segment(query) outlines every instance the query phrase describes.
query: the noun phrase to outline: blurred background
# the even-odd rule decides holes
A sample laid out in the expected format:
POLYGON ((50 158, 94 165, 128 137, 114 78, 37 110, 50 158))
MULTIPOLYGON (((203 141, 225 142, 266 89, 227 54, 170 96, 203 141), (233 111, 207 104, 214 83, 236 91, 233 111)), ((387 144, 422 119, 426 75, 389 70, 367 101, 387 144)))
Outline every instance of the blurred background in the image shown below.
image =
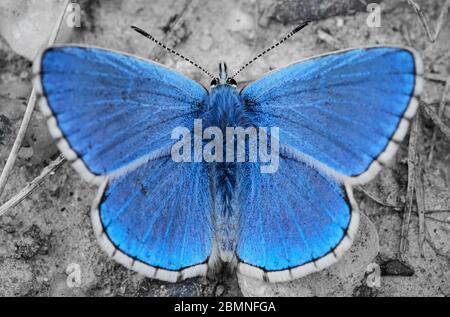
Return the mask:
MULTIPOLYGON (((163 42, 196 61, 215 75, 220 61, 226 61, 232 72, 282 37, 303 21, 309 20, 314 22, 282 46, 257 61, 237 78, 243 86, 272 70, 311 56, 345 48, 382 44, 406 45, 416 48, 423 57, 425 65, 425 87, 419 116, 414 125, 414 133, 404 141, 395 161, 375 180, 364 187, 355 188, 355 194, 364 216, 359 239, 350 253, 337 266, 299 281, 277 285, 267 285, 225 272, 217 279, 198 278, 177 284, 168 284, 144 278, 107 259, 97 245, 91 228, 89 212, 97 188, 90 187, 66 164, 47 177, 39 188, 0 218, 0 296, 240 296, 245 295, 284 296, 450 296, 450 132, 450 108, 448 104, 450 97, 450 26, 446 16, 450 1, 362 0, 339 1, 335 0, 227 0, 151 0, 82 0, 70 2, 56 43, 81 43, 118 50, 159 61, 208 86, 210 79, 189 64, 164 51, 130 29, 131 25, 139 26, 163 42)), ((23 118, 32 87, 31 62, 45 46, 65 5, 65 1, 51 0, 0 0, 0 171, 4 168, 23 118)), ((49 135, 42 115, 36 110, 29 125, 14 168, 0 197, 0 205, 6 203, 58 157, 58 152, 49 135)))

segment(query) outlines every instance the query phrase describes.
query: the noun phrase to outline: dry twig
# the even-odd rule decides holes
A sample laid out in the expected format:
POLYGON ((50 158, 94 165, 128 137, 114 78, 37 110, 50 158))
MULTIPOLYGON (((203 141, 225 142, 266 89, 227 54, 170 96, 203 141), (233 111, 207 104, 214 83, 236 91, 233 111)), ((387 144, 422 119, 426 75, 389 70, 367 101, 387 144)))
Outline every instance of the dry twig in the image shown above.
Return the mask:
POLYGON ((425 216, 426 219, 437 222, 442 224, 446 224, 446 225, 450 224, 450 220, 444 220, 438 219, 434 217, 429 216, 425 216))
POLYGON ((382 206, 396 210, 401 210, 402 208, 403 207, 393 205, 383 201, 380 198, 376 197, 371 193, 364 188, 364 186, 360 186, 356 189, 358 189, 373 201, 382 206))
POLYGON ((444 5, 441 11, 436 27, 434 38, 435 41, 437 41, 441 32, 442 28, 448 14, 448 12, 450 8, 450 0, 447 0, 444 5))
POLYGON ((318 38, 325 42, 332 47, 339 50, 343 48, 343 46, 341 42, 330 34, 323 30, 324 29, 319 29, 317 32, 318 38))
MULTIPOLYGON (((438 117, 441 119, 444 113, 447 100, 447 96, 450 96, 450 76, 449 76, 446 81, 445 87, 444 90, 440 103, 438 113, 438 117)), ((437 137, 437 127, 435 127, 433 133, 432 141, 431 142, 431 146, 428 158, 428 163, 432 162, 433 154, 437 137)))
POLYGON ((408 3, 414 8, 425 31, 430 42, 435 43, 438 39, 442 29, 442 27, 446 19, 448 11, 450 7, 450 0, 447 0, 442 9, 436 26, 434 34, 433 35, 429 26, 429 23, 424 13, 419 5, 413 0, 408 0, 408 3))
POLYGON ((429 210, 425 213, 428 214, 435 214, 446 213, 450 213, 450 210, 429 210))
POLYGON ((57 159, 48 165, 41 173, 41 174, 28 184, 16 195, 7 202, 0 207, 0 217, 7 213, 8 211, 16 206, 28 197, 33 193, 40 187, 47 176, 51 175, 67 161, 65 159, 61 154, 57 159))
MULTIPOLYGON (((4 168, 0 177, 0 197, 3 192, 8 180, 10 174, 14 167, 20 149, 22 145, 23 140, 25 136, 36 104, 36 93, 34 87, 29 99, 24 117, 22 123, 15 141, 6 163, 4 168)), ((58 20, 53 30, 49 40, 48 44, 51 45, 55 42, 64 18, 69 2, 69 0, 66 0, 65 2, 63 11, 58 20)))
POLYGON ((448 78, 445 77, 437 74, 427 74, 426 76, 425 74, 425 79, 428 79, 426 80, 437 82, 446 84, 448 79, 448 78))
MULTIPOLYGON (((434 34, 433 35, 431 31, 426 17, 420 6, 413 0, 408 0, 408 3, 413 7, 416 12, 423 27, 427 35, 430 42, 434 44, 438 39, 445 21, 447 17, 450 6, 450 0, 447 0, 444 4, 441 10, 436 26, 434 34)), ((450 77, 446 81, 446 88, 445 88, 439 109, 439 117, 442 117, 445 109, 445 102, 446 96, 449 92, 450 86, 450 77)), ((433 133, 432 141, 428 159, 429 164, 432 160, 437 134, 436 128, 433 133)))
MULTIPOLYGON (((181 23, 183 20, 183 18, 187 12, 193 1, 194 0, 187 0, 179 14, 177 14, 176 19, 172 22, 170 23, 168 32, 167 32, 165 36, 162 40, 161 43, 166 43, 170 37, 173 33, 172 31, 176 29, 181 23)), ((164 51, 160 46, 156 46, 153 50, 151 58, 152 60, 157 61, 160 59, 164 51)))
POLYGON ((425 201, 423 184, 422 177, 422 168, 420 163, 421 161, 419 155, 418 164, 415 169, 415 188, 417 207, 418 211, 419 225, 419 251, 422 257, 424 256, 423 249, 425 238, 425 201))
POLYGON ((401 227, 400 250, 400 255, 402 259, 407 250, 408 246, 407 235, 409 231, 410 224, 414 197, 415 184, 415 180, 417 161, 417 147, 419 136, 419 117, 420 113, 418 113, 415 118, 412 125, 410 138, 409 142, 408 161, 408 183, 406 200, 406 204, 403 216, 402 229, 401 227))

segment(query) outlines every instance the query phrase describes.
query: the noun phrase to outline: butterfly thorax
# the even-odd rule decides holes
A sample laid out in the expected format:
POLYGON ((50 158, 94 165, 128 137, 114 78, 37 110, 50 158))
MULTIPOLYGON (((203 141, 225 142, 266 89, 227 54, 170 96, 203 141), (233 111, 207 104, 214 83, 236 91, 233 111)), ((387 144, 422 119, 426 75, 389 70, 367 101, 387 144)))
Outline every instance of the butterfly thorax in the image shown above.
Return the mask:
MULTIPOLYGON (((213 181, 214 179, 215 201, 215 213, 214 217, 215 221, 216 237, 221 253, 222 260, 230 261, 232 259, 226 259, 227 254, 232 254, 235 248, 237 236, 238 224, 238 214, 236 198, 235 196, 237 183, 237 176, 239 165, 234 162, 210 163, 210 170, 213 181)), ((227 128, 247 127, 251 124, 245 112, 244 103, 242 98, 236 88, 230 85, 219 85, 211 90, 209 108, 205 120, 205 127, 219 127, 225 137, 227 128)), ((224 156, 226 156, 226 147, 224 144, 224 156)))
POLYGON ((243 100, 237 89, 230 85, 220 85, 213 89, 210 94, 209 107, 206 118, 206 127, 219 127, 225 135, 226 127, 246 127, 250 125, 250 122, 245 113, 243 100))

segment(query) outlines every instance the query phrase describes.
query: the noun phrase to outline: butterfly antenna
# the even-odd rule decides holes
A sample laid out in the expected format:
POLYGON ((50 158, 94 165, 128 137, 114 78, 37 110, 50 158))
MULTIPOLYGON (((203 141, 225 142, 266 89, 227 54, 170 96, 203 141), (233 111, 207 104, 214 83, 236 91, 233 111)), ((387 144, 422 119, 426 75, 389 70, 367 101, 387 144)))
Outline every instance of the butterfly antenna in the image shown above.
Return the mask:
POLYGON ((250 65, 263 56, 283 43, 301 30, 307 26, 310 22, 305 22, 297 27, 289 33, 282 39, 278 42, 256 56, 239 69, 235 74, 230 77, 234 78, 245 69, 250 65))
POLYGON ((214 79, 215 78, 212 74, 207 71, 202 67, 192 60, 174 50, 174 49, 168 47, 164 44, 156 39, 151 35, 145 31, 135 26, 130 27, 135 31, 154 42, 155 43, 164 49, 188 62, 203 72, 210 77, 214 79))

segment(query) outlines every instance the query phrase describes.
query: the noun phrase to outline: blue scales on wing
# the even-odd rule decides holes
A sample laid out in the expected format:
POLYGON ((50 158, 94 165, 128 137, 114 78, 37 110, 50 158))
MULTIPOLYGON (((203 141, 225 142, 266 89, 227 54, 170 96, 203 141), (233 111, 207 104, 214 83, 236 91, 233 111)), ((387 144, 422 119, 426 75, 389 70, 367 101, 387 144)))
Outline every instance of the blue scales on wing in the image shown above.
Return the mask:
POLYGON ((50 131, 58 140, 58 146, 66 157, 86 180, 101 185, 97 201, 92 211, 94 230, 103 249, 118 262, 147 276, 174 282, 178 280, 206 274, 207 263, 212 251, 212 230, 207 168, 204 164, 176 164, 170 158, 170 147, 176 140, 171 139, 172 130, 177 127, 192 127, 195 118, 200 117, 206 107, 208 92, 200 85, 178 73, 155 63, 123 54, 102 49, 72 46, 63 46, 47 49, 35 65, 37 73, 37 87, 43 95, 41 107, 48 120, 50 131))
POLYGON ((282 282, 291 280, 319 270, 332 264, 350 247, 358 226, 359 215, 353 199, 351 188, 338 183, 333 179, 303 163, 286 157, 282 157, 278 171, 272 174, 262 174, 257 163, 243 165, 239 174, 239 189, 238 194, 241 223, 240 232, 236 252, 240 261, 239 268, 241 273, 274 282, 282 282))
POLYGON ((422 62, 415 52, 409 49, 392 47, 373 47, 343 51, 309 59, 275 71, 254 82, 242 91, 249 115, 258 126, 269 127, 279 127, 282 152, 296 155, 316 165, 329 168, 357 183, 368 182, 396 152, 398 142, 402 141, 407 132, 409 121, 415 113, 418 105, 416 98, 421 91, 422 62))
POLYGON ((240 261, 239 269, 242 273, 275 282, 288 281, 322 269, 334 263, 351 245, 357 230, 359 214, 352 197, 351 185, 370 181, 396 152, 399 143, 406 135, 410 120, 416 112, 422 83, 422 62, 413 50, 393 47, 372 47, 337 52, 309 59, 270 73, 242 90, 247 115, 256 126, 280 128, 281 160, 278 172, 271 174, 260 174, 256 166, 243 168, 240 182, 240 235, 237 245, 237 255, 240 261))
POLYGON ((107 175, 123 168, 133 162, 153 154, 171 145, 174 141, 170 138, 172 129, 179 126, 188 127, 192 126, 193 120, 203 112, 208 94, 204 87, 176 72, 156 63, 136 58, 123 54, 102 49, 81 47, 64 46, 50 48, 43 53, 38 69, 41 89, 48 103, 43 105, 44 113, 55 119, 49 120, 50 129, 53 135, 64 140, 58 144, 61 150, 70 160, 80 159, 86 168, 80 168, 79 172, 90 181, 92 175, 107 175))
POLYGON ((208 263, 212 250, 212 229, 207 166, 201 163, 175 163, 169 155, 147 163, 139 168, 109 182, 100 192, 98 207, 92 210, 94 229, 102 247, 118 262, 147 276, 173 282, 187 278, 206 274, 208 263))

